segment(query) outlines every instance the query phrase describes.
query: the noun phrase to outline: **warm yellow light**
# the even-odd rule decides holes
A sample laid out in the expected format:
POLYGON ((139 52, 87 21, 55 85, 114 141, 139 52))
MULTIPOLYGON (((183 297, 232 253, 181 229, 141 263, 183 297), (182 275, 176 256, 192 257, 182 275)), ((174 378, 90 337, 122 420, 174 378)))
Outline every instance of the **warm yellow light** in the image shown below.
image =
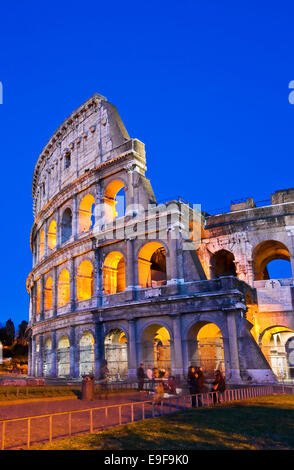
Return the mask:
POLYGON ((122 253, 118 252, 111 252, 106 256, 103 267, 103 286, 105 294, 112 294, 124 291, 125 289, 125 262, 122 253))
POLYGON ((46 312, 52 308, 53 288, 53 281, 51 277, 48 277, 48 278, 45 285, 44 300, 44 308, 46 312))
POLYGON ((65 269, 61 271, 58 281, 58 307, 60 307, 64 306, 69 302, 70 298, 70 278, 68 270, 65 269))
POLYGON ((77 274, 77 301, 81 301, 89 299, 93 296, 93 265, 89 260, 85 260, 80 263, 77 274))
POLYGON ((48 231, 48 247, 51 251, 52 250, 56 248, 56 221, 54 220, 53 219, 50 223, 48 231))
POLYGON ((39 252, 40 256, 40 260, 42 260, 44 256, 44 245, 45 233, 43 229, 40 235, 40 241, 39 245, 40 249, 39 252))
POLYGON ((89 231, 92 225, 93 221, 93 205, 95 204, 95 200, 92 194, 87 194, 81 201, 79 208, 79 231, 80 233, 89 231))

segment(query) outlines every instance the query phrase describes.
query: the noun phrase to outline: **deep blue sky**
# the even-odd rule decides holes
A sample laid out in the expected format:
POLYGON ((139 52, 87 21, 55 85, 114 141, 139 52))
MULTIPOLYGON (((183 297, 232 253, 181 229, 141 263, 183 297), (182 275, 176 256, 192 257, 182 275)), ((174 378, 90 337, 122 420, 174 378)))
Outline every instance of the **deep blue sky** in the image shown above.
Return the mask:
POLYGON ((2 2, 0 14, 0 77, 4 90, 4 104, 0 106, 0 147, 2 178, 1 191, 1 301, 0 322, 11 316, 16 323, 28 318, 28 298, 25 288, 25 279, 31 267, 29 240, 32 216, 31 184, 33 171, 38 155, 54 131, 71 112, 95 92, 102 94, 117 107, 130 135, 146 143, 148 172, 158 201, 178 194, 193 203, 201 203, 205 210, 228 206, 232 200, 253 195, 256 201, 268 199, 275 190, 293 186, 294 106, 288 102, 289 81, 294 79, 293 2, 253 1, 152 1, 54 1, 46 2, 2 2))

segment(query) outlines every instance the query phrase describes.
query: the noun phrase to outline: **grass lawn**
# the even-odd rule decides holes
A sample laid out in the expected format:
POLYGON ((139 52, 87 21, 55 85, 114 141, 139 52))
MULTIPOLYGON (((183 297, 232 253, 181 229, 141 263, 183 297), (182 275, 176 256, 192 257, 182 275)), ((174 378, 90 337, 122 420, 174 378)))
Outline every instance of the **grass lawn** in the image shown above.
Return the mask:
POLYGON ((69 439, 55 441, 51 444, 35 447, 35 449, 58 450, 189 450, 195 449, 212 450, 232 449, 253 450, 263 450, 294 449, 294 396, 286 395, 278 395, 208 408, 196 409, 147 420, 101 432, 89 434, 69 439))

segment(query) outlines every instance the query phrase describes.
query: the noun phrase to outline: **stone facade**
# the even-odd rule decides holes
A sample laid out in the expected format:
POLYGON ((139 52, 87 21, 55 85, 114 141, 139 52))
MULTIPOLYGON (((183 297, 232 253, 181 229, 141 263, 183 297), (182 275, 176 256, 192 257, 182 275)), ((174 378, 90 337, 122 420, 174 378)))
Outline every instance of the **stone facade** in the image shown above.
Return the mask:
POLYGON ((288 254, 279 242, 287 247, 293 261, 293 230, 291 192, 274 194, 273 205, 256 209, 251 199, 240 207, 233 206, 230 213, 213 216, 202 214, 182 200, 167 202, 165 206, 157 204, 150 181, 145 177, 146 165, 144 144, 138 140, 130 138, 115 108, 102 96, 96 94, 65 120, 50 139, 37 161, 33 178, 34 223, 31 232, 31 247, 33 255, 33 268, 27 279, 27 289, 30 295, 29 336, 29 376, 78 378, 91 371, 99 378, 101 366, 107 359, 111 379, 133 379, 140 363, 167 370, 174 375, 184 377, 190 364, 202 365, 208 374, 221 367, 230 383, 261 383, 276 380, 268 359, 262 350, 261 339, 265 330, 279 326, 287 329, 288 337, 293 327, 292 280, 279 281, 273 288, 264 278, 265 261, 276 255, 287 260, 288 254), (190 227, 196 222, 201 223, 201 241, 194 237, 190 227), (269 246, 261 244, 269 240, 277 241, 272 254, 269 246), (120 199, 124 201, 124 214, 117 213, 120 199), (263 259, 260 248, 265 248, 267 258, 263 259), (223 250, 229 253, 224 263, 223 250))

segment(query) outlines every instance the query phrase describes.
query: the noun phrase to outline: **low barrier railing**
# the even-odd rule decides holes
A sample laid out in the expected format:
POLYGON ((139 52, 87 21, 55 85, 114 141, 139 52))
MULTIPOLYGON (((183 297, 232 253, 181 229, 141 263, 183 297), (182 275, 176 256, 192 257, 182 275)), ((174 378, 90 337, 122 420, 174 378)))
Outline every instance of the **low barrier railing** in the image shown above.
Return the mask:
POLYGON ((51 442, 55 439, 97 431, 116 426, 167 414, 194 407, 211 406, 217 403, 224 403, 241 400, 251 399, 276 393, 285 393, 294 394, 294 387, 283 385, 268 385, 227 390, 221 393, 217 392, 210 392, 193 395, 170 396, 159 401, 149 400, 126 403, 55 413, 0 421, 1 433, 1 450, 24 448, 29 449, 33 444, 42 443, 47 441, 51 442))

